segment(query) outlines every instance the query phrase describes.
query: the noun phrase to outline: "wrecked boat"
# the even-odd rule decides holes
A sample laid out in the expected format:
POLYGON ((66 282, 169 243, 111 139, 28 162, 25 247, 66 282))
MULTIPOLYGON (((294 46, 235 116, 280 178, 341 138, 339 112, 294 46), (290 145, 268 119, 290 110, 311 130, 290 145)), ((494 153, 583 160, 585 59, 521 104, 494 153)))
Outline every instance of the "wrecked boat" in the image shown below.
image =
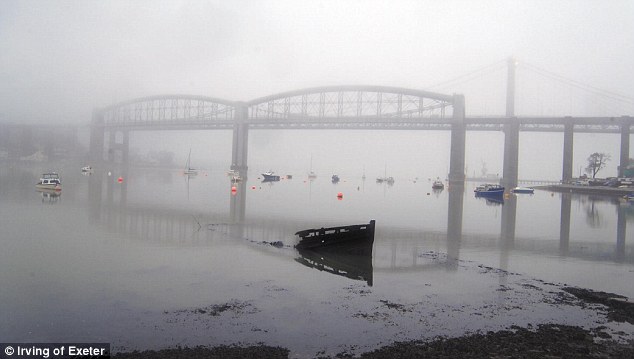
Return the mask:
POLYGON ((368 224, 353 225, 305 230, 295 233, 301 238, 296 247, 301 257, 295 260, 308 267, 357 280, 366 281, 368 285, 372 287, 373 279, 372 256, 375 227, 375 220, 371 220, 368 224))
POLYGON ((375 220, 371 220, 368 224, 352 225, 326 228, 302 230, 295 234, 300 237, 300 241, 296 246, 297 249, 311 249, 328 247, 333 248, 343 245, 348 246, 353 243, 357 243, 372 246, 374 239, 375 220))

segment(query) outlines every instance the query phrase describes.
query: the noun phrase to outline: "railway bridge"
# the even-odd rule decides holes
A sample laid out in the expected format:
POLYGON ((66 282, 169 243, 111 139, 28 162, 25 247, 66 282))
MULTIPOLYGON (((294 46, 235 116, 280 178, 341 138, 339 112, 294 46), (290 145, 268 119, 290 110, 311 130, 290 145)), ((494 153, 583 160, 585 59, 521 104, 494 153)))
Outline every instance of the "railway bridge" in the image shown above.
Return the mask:
POLYGON ((508 65, 506 115, 497 117, 465 117, 465 96, 458 94, 450 95, 407 88, 365 85, 318 87, 280 93, 243 102, 202 96, 184 95, 164 95, 139 98, 115 104, 93 111, 91 127, 90 151, 93 162, 118 160, 127 164, 129 152, 129 135, 131 131, 178 130, 233 130, 231 168, 245 176, 248 165, 248 142, 249 130, 315 129, 420 130, 446 130, 451 132, 449 182, 463 182, 465 178, 465 143, 466 131, 504 131, 504 155, 502 183, 507 186, 516 186, 518 178, 519 131, 562 132, 563 136, 563 155, 562 182, 573 178, 573 133, 586 132, 620 134, 619 176, 623 176, 623 172, 629 163, 630 136, 634 117, 629 116, 611 117, 515 117, 515 65, 511 58, 508 65))

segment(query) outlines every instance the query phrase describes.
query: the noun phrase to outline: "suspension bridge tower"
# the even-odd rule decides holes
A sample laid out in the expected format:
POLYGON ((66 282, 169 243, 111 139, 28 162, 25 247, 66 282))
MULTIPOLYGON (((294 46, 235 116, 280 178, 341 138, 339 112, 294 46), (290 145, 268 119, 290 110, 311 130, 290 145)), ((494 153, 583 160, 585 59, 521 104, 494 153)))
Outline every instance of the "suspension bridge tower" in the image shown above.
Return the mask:
POLYGON ((516 60, 511 56, 507 61, 507 74, 506 109, 506 121, 503 128, 504 134, 504 147, 503 176, 501 182, 505 187, 516 187, 518 180, 519 141, 519 122, 515 114, 515 92, 516 60))

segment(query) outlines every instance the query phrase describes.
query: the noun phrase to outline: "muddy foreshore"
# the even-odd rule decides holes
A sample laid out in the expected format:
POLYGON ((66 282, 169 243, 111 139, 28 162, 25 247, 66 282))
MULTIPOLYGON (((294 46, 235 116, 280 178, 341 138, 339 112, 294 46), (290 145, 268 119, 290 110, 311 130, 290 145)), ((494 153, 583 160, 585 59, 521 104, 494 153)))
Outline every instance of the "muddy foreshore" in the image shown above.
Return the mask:
MULTIPOLYGON (((399 342, 357 355, 344 352, 337 354, 334 358, 634 358, 634 342, 625 343, 616 341, 600 327, 589 330, 576 326, 553 324, 543 324, 536 327, 523 328, 515 326, 499 331, 473 334, 452 338, 439 338, 429 341, 417 341, 399 342)), ((262 344, 254 346, 225 345, 212 347, 172 348, 155 351, 151 350, 115 354, 112 358, 125 359, 142 359, 157 358, 161 359, 182 358, 288 358, 290 353, 289 349, 262 344)), ((567 305, 590 306, 598 305, 607 312, 607 317, 609 321, 634 323, 634 303, 628 301, 625 297, 615 294, 571 287, 563 287, 562 290, 576 297, 579 301, 573 302, 562 298, 562 303, 567 305)), ((316 356, 320 358, 332 358, 327 356, 316 356)))

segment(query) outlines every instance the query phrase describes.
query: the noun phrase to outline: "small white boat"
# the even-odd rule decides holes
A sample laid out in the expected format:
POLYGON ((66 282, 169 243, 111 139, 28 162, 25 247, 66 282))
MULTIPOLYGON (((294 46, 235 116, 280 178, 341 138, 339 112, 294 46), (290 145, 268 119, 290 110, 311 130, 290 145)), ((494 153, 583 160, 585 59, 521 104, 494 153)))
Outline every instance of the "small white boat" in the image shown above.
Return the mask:
POLYGON ((92 171, 92 167, 90 166, 84 166, 86 167, 82 167, 81 170, 84 173, 91 173, 92 171))
POLYGON ((511 190, 512 193, 533 194, 534 193, 534 189, 529 187, 516 187, 511 190))
POLYGON ((61 180, 58 174, 54 172, 48 173, 43 173, 39 181, 36 185, 36 188, 41 189, 46 189, 50 190, 61 191, 61 180))

